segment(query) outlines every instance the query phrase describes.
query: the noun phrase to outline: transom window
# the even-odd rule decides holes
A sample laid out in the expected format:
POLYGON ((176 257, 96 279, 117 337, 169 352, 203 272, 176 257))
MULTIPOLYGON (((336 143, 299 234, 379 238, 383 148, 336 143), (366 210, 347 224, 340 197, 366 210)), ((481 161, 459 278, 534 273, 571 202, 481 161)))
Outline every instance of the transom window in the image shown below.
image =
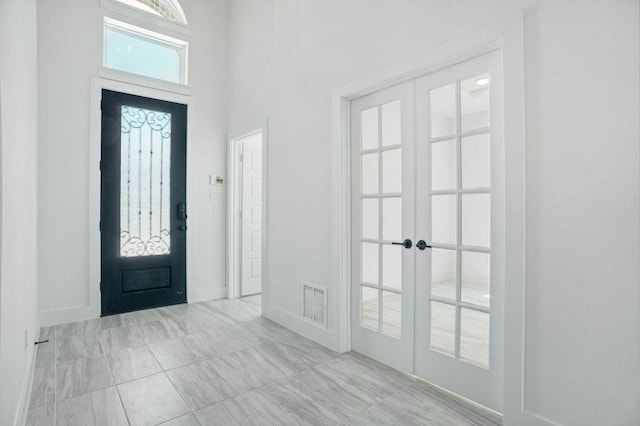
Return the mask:
POLYGON ((187 58, 188 42, 105 17, 104 22, 104 40, 103 63, 104 67, 180 84, 187 84, 187 58))
POLYGON ((180 6, 177 2, 169 0, 117 0, 120 2, 131 6, 152 14, 171 20, 186 24, 186 18, 180 6))

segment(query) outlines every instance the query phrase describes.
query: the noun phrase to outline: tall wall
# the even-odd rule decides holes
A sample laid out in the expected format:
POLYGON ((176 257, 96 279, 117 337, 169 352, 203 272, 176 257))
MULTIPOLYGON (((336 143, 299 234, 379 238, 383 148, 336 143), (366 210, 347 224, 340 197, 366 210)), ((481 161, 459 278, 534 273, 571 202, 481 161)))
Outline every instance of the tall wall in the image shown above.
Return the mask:
POLYGON ((268 303, 266 312, 287 320, 289 326, 305 330, 299 317, 300 283, 304 280, 329 287, 329 331, 318 339, 337 348, 338 283, 332 281, 331 265, 338 253, 331 253, 331 184, 331 89, 390 65, 514 11, 524 10, 524 30, 527 168, 526 348, 525 409, 536 415, 566 425, 637 424, 640 418, 640 273, 637 262, 640 257, 639 76, 638 1, 518 1, 360 0, 321 2, 310 0, 233 0, 230 11, 229 68, 229 129, 243 129, 269 117, 268 303))
MULTIPOLYGON (((90 304, 90 288, 98 289, 99 283, 89 279, 89 166, 90 144, 97 142, 90 137, 90 111, 98 106, 90 104, 92 77, 98 76, 102 60, 102 33, 104 12, 100 7, 100 1, 70 0, 40 0, 38 4, 38 45, 39 51, 40 113, 39 168, 38 172, 40 213, 39 222, 40 309, 46 323, 80 320, 92 315, 86 307, 90 304)), ((226 163, 226 58, 228 9, 226 0, 181 0, 189 25, 194 29, 189 48, 189 84, 192 90, 196 114, 190 123, 188 139, 189 172, 195 178, 188 182, 188 192, 193 195, 194 202, 188 206, 189 220, 188 238, 193 249, 189 254, 188 299, 192 301, 225 296, 225 214, 214 214, 209 196, 208 175, 214 174, 224 175, 226 163)))
POLYGON ((37 106, 36 6, 35 0, 0 0, 0 110, 1 180, 0 236, 1 246, 0 295, 0 424, 7 425, 24 422, 28 400, 34 351, 34 342, 37 337, 37 264, 36 256, 37 200, 37 106))

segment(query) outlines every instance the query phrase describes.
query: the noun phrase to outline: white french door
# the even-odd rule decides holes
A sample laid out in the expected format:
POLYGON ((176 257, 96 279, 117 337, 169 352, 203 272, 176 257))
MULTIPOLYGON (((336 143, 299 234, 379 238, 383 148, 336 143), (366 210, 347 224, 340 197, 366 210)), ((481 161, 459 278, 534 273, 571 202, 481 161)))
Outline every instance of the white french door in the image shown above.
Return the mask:
POLYGON ((413 342, 414 258, 413 247, 405 248, 401 243, 414 237, 414 156, 413 89, 412 83, 404 83, 352 102, 351 130, 352 146, 352 249, 352 348, 400 370, 411 372, 413 368, 413 342))
POLYGON ((493 52, 352 102, 352 179, 354 183, 352 214, 353 237, 352 252, 353 287, 352 298, 352 348, 497 411, 502 411, 504 288, 504 166, 501 64, 499 52, 493 52), (401 109, 402 135, 402 163, 395 173, 402 176, 402 192, 388 196, 383 189, 368 194, 365 183, 379 181, 372 189, 379 189, 385 173, 394 174, 381 156, 385 153, 383 106, 403 89, 408 106, 401 109), (395 248, 402 256, 401 270, 394 275, 401 278, 401 339, 391 339, 385 333, 385 302, 390 293, 385 254, 395 248), (384 229, 400 229, 379 203, 389 199, 402 206, 401 232, 385 236, 384 229), (375 111, 379 121, 377 134, 366 124, 375 111), (413 243, 410 249, 389 245, 409 238, 413 243), (377 154, 381 167, 369 165, 370 154, 377 154), (364 145, 375 134, 379 145, 364 145))

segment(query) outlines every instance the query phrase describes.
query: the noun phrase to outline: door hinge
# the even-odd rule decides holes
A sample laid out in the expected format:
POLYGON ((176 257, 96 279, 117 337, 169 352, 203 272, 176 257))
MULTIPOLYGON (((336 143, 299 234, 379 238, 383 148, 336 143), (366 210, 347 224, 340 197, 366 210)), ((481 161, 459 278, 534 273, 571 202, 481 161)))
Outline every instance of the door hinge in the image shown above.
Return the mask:
POLYGON ((100 281, 100 290, 102 293, 103 289, 103 283, 104 282, 100 281))
POLYGON ((103 108, 103 100, 101 100, 100 103, 100 109, 102 112, 103 108))
POLYGON ((240 154, 239 161, 242 162, 243 162, 243 154, 240 154))
POLYGON ((99 220, 99 230, 101 233, 102 229, 101 220, 100 222, 99 220))
POLYGON ((103 162, 99 161, 99 169, 101 172, 102 168, 102 163, 103 162))

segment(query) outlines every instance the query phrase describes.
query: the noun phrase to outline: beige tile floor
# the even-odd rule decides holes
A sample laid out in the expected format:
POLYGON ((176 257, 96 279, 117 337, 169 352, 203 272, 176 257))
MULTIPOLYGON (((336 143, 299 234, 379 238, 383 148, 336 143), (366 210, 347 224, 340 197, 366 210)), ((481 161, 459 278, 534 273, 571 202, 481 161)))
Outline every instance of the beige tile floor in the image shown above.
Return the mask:
POLYGON ((278 425, 310 424, 467 425, 497 424, 491 420, 401 373, 355 353, 338 354, 261 317, 259 296, 233 300, 222 300, 154 309, 41 329, 41 338, 50 340, 38 346, 28 425, 35 425, 278 425))

